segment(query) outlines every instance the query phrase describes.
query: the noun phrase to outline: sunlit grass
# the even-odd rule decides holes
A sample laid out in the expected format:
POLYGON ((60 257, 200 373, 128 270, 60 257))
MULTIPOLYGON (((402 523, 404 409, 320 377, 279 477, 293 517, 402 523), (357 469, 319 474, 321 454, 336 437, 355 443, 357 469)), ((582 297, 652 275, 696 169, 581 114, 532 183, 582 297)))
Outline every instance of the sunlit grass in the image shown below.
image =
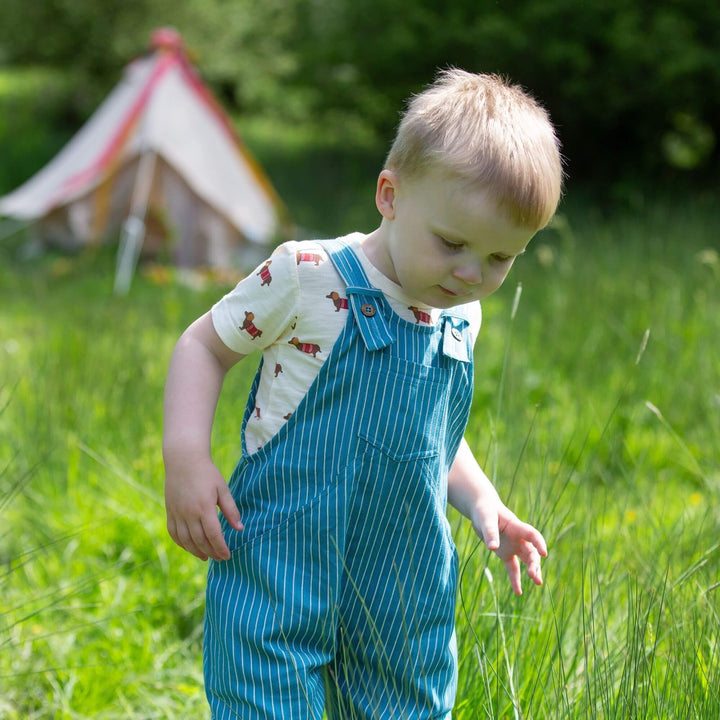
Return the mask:
MULTIPOLYGON (((708 718, 720 716, 720 531, 720 302, 716 220, 705 214, 696 219, 659 213, 655 219, 563 223, 539 237, 502 290, 484 304, 484 324, 476 355, 476 393, 467 437, 510 506, 544 531, 550 548, 541 589, 526 584, 523 598, 513 597, 501 564, 480 545, 467 524, 451 510, 462 567, 458 608, 460 672, 456 718, 708 718), (522 284, 515 315, 511 317, 518 282, 522 284)), ((128 298, 112 297, 112 257, 105 253, 19 265, 7 257, 0 260, 0 688, 0 717, 9 719, 152 718, 206 718, 200 662, 205 566, 173 545, 165 532, 160 444, 162 386, 171 349, 181 330, 214 301, 222 289, 192 291, 166 278, 138 277, 128 298)), ((218 412, 214 440, 217 463, 229 474, 239 452, 239 422, 252 372, 248 363, 229 375, 218 412)))

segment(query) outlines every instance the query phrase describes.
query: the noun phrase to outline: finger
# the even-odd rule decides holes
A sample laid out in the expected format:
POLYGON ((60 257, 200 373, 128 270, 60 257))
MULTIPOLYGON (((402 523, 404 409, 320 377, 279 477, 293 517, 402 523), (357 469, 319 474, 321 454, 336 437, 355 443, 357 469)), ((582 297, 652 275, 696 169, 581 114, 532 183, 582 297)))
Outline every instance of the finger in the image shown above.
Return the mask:
POLYGON ((522 595, 520 565, 517 556, 513 555, 512 557, 504 561, 512 588, 515 594, 519 596, 522 595))
POLYGON ((177 531, 177 524, 175 520, 169 516, 167 518, 167 525, 166 525, 168 533, 171 537, 171 538, 176 544, 180 545, 178 538, 177 531))
POLYGON ((223 482, 220 486, 218 492, 218 506, 230 525, 234 528, 239 531, 244 529, 238 508, 230 491, 227 485, 223 482))
POLYGON ((204 561, 207 560, 207 554, 202 551, 196 544, 186 523, 178 523, 176 529, 176 535, 175 540, 182 548, 204 561))
POLYGON ((525 538, 528 542, 532 544, 541 557, 547 557, 548 551, 546 542, 542 534, 537 529, 532 526, 528 525, 529 530, 525 538))
POLYGON ((230 556, 230 552, 225 540, 220 522, 216 514, 213 513, 213 517, 203 523, 203 533, 209 545, 209 555, 216 560, 227 560, 230 556))
POLYGON ((210 557, 217 559, 215 551, 208 539, 206 535, 202 520, 202 518, 198 518, 196 521, 189 525, 190 532, 194 546, 198 550, 200 554, 205 556, 203 559, 210 557))
POLYGON ((537 565, 532 568, 528 565, 528 575, 535 584, 539 586, 543 584, 543 580, 541 567, 538 561, 537 565))
POLYGON ((543 580, 542 577, 540 555, 537 549, 532 545, 527 544, 522 553, 521 558, 527 567, 527 573, 531 580, 537 585, 542 585, 543 580))
POLYGON ((515 536, 522 541, 528 543, 536 548, 538 553, 543 557, 547 557, 547 545, 543 536, 535 527, 514 517, 514 523, 510 522, 503 528, 503 532, 507 532, 512 524, 516 523, 515 536))

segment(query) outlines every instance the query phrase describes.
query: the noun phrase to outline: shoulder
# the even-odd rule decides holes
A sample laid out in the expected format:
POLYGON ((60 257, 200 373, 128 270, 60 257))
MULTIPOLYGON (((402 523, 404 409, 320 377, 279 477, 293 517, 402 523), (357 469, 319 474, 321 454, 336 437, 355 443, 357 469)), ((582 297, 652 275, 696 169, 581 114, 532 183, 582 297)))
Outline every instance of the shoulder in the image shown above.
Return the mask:
POLYGON ((284 295, 292 288, 297 290, 310 273, 311 277, 317 271, 331 265, 328 251, 323 240, 294 240, 283 243, 275 248, 271 255, 237 286, 235 292, 242 290, 251 291, 272 285, 274 291, 284 295))
POLYGON ((360 246, 361 239, 365 236, 361 233, 353 233, 339 238, 327 239, 313 239, 287 242, 277 248, 275 253, 289 256, 294 258, 298 268, 318 268, 328 263, 331 253, 335 252, 345 246, 350 246, 357 250, 360 246))
POLYGON ((342 291, 345 285, 334 263, 331 259, 331 254, 340 247, 337 240, 305 240, 286 243, 277 250, 284 254, 294 266, 301 295, 312 305, 319 295, 322 298, 332 291, 342 291))
POLYGON ((296 267, 318 267, 329 260, 329 255, 324 245, 326 241, 318 240, 303 240, 301 241, 290 241, 283 244, 278 247, 273 254, 295 263, 296 267))
POLYGON ((278 247, 267 262, 276 263, 283 268, 284 272, 293 274, 293 283, 297 288, 299 312, 312 312, 319 301, 322 305, 327 298, 336 296, 343 292, 346 285, 337 267, 331 259, 332 254, 344 246, 357 244, 357 238, 362 236, 357 233, 336 239, 316 239, 286 242, 278 247))
POLYGON ((212 307, 211 312, 216 331, 225 344, 233 350, 245 354, 254 349, 263 348, 276 339, 295 312, 300 294, 297 269, 294 256, 286 247, 280 246, 263 262, 212 307))

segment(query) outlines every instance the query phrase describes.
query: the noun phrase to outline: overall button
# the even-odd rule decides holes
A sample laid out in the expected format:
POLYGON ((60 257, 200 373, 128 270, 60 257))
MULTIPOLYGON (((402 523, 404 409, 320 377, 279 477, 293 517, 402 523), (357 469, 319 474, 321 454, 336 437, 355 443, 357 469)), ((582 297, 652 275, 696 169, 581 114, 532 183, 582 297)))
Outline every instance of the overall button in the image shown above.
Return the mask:
POLYGON ((460 341, 462 338, 462 333, 457 328, 453 328, 451 331, 452 336, 456 341, 460 341))
POLYGON ((367 317, 373 317, 376 313, 376 308, 372 304, 366 303, 362 304, 360 309, 363 315, 367 317))

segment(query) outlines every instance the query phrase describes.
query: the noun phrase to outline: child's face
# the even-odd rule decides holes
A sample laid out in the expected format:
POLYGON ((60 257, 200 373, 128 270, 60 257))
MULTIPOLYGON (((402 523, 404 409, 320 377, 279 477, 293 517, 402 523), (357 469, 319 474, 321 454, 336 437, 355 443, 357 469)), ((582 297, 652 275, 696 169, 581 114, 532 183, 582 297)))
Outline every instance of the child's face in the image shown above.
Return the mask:
POLYGON ((409 296, 433 307, 446 308, 484 298, 500 287, 517 256, 523 252, 534 234, 533 230, 516 226, 502 215, 484 192, 469 188, 467 184, 436 171, 404 183, 393 171, 384 170, 379 177, 376 200, 378 208, 385 219, 370 248, 371 259, 389 278, 400 284, 409 296))

